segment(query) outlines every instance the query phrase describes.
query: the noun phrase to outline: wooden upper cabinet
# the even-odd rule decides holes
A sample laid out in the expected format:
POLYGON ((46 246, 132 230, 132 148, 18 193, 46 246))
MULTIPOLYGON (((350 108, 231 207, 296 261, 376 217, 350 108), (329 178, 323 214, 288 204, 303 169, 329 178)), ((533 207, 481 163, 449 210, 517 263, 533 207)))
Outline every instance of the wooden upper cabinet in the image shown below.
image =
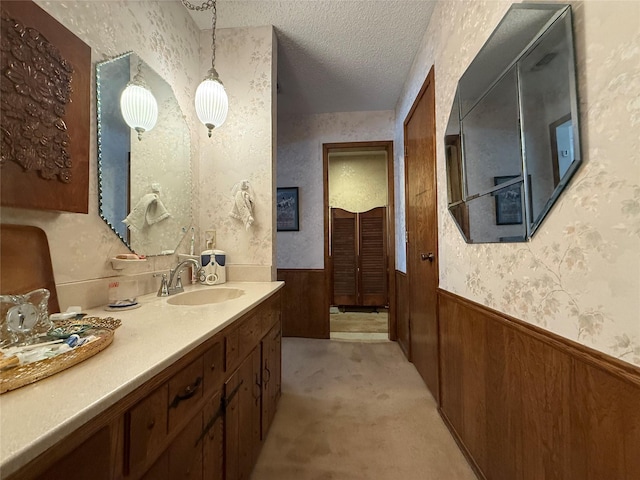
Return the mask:
POLYGON ((384 306, 388 305, 387 290, 387 270, 386 207, 380 207, 361 213, 353 213, 337 208, 332 208, 331 243, 331 255, 333 270, 332 305, 369 306, 384 306))

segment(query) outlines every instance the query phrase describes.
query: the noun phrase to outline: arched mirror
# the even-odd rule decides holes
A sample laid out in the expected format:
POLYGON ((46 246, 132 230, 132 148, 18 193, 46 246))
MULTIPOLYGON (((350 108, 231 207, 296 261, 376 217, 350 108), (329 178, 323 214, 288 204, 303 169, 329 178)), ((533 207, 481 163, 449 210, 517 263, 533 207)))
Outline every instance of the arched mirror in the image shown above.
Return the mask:
POLYGON ((466 241, 470 243, 511 242, 527 241, 534 234, 581 162, 571 10, 570 6, 553 4, 515 4, 509 10, 459 81, 445 135, 449 210, 466 241))
POLYGON ((119 238, 135 253, 149 256, 173 253, 191 224, 191 180, 190 131, 170 85, 135 53, 130 52, 96 65, 98 134, 99 207, 101 216, 119 238), (120 110, 120 96, 138 70, 158 103, 158 119, 154 128, 143 133, 139 141, 137 133, 126 124, 120 110))

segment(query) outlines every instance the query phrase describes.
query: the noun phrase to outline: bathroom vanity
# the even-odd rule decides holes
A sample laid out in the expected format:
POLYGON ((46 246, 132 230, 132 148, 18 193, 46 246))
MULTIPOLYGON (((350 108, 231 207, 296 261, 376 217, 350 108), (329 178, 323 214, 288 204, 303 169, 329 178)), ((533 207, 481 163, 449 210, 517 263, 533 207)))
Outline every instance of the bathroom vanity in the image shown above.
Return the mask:
MULTIPOLYGON (((245 291, 240 297, 219 303, 199 305, 175 305, 152 294, 139 298, 142 308, 114 313, 96 309, 88 312, 92 316, 113 316, 123 320, 111 346, 91 359, 47 379, 0 396, 1 423, 0 427, 1 477, 9 479, 159 479, 200 478, 233 480, 249 478, 274 416, 281 389, 281 361, 280 282, 225 284, 245 291)), ((209 288, 196 286, 185 291, 209 288)))

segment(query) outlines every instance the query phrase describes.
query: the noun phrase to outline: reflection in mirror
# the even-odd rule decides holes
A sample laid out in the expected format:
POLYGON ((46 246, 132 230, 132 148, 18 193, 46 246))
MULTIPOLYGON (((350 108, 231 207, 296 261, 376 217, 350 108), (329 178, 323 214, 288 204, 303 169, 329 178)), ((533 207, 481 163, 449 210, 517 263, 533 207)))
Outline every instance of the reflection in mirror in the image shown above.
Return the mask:
POLYGON ((570 43, 571 39, 571 26, 569 17, 565 16, 555 23, 536 46, 519 62, 519 74, 521 85, 521 100, 523 111, 523 129, 527 171, 533 180, 530 193, 533 225, 537 225, 548 210, 572 173, 578 149, 574 147, 575 142, 572 118, 572 107, 575 103, 572 93, 575 89, 575 74, 573 70, 573 47, 570 43))
POLYGON ((494 178, 507 175, 522 175, 522 165, 518 115, 518 105, 516 71, 512 67, 468 113, 462 120, 462 129, 464 145, 466 186, 468 197, 485 194, 495 187, 494 178))
POLYGON ((445 134, 445 142, 449 211, 466 241, 472 243, 527 241, 533 235, 580 164, 579 131, 571 14, 570 6, 554 4, 514 4, 510 9, 460 80, 445 134))
POLYGON ((456 203, 462 201, 464 197, 463 186, 463 174, 461 133, 460 129, 459 112, 458 91, 456 93, 445 134, 445 140, 446 166, 449 173, 447 183, 449 204, 456 203))
POLYGON ((140 58, 134 53, 128 53, 96 65, 98 129, 98 158, 100 201, 100 215, 124 243, 134 252, 146 256, 173 253, 191 224, 191 177, 190 134, 188 126, 170 85, 142 60, 141 65, 142 73, 149 88, 158 101, 158 120, 154 129, 145 133, 139 142, 136 132, 127 126, 120 111, 120 95, 135 72, 140 58))

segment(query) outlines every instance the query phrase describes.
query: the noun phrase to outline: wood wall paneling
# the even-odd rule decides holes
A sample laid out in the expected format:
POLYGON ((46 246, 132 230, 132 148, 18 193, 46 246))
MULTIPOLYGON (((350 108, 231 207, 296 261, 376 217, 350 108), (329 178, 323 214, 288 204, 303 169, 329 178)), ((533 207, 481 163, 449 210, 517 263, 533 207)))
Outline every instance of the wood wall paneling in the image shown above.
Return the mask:
POLYGON ((584 480, 606 479, 627 480, 640 478, 640 369, 556 335, 447 292, 439 290, 441 409, 442 416, 481 478, 500 480, 537 480, 541 479, 584 480))
POLYGON ((329 338, 329 308, 326 296, 325 271, 320 269, 278 269, 278 280, 286 282, 282 292, 282 336, 317 338, 329 338))

